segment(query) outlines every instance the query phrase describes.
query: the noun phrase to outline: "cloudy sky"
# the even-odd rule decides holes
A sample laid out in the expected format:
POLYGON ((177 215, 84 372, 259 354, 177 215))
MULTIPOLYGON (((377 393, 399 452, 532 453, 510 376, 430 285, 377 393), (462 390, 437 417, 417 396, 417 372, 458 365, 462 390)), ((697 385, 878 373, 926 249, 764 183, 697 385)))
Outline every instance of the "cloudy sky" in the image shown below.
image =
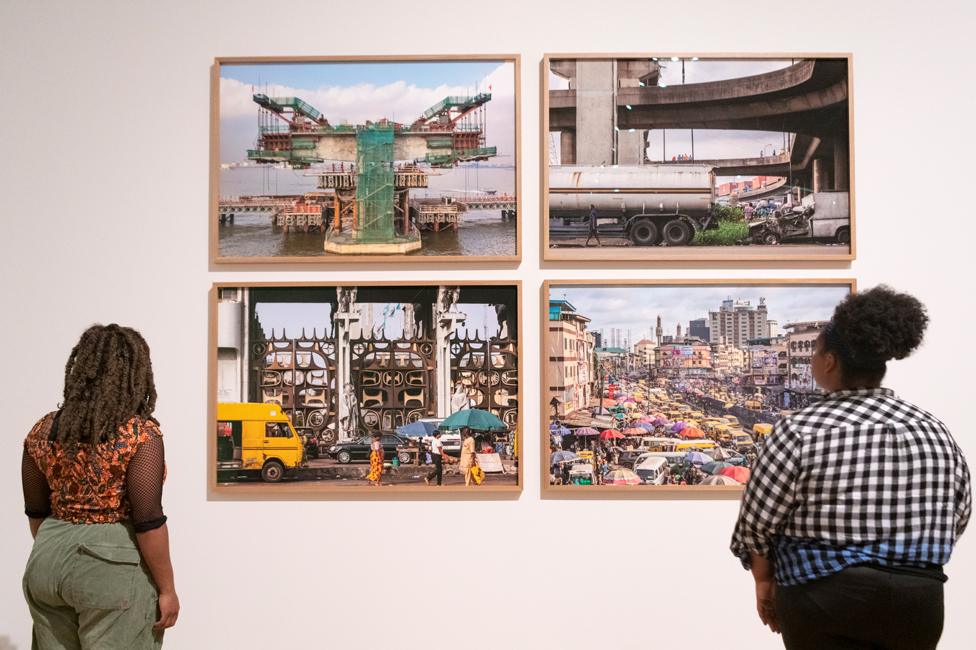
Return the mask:
POLYGON ((595 332, 603 328, 608 336, 610 328, 620 328, 626 337, 626 330, 630 329, 632 343, 644 338, 652 338, 657 316, 661 315, 664 334, 674 335, 678 322, 686 332, 689 320, 707 317, 710 310, 717 310, 724 299, 747 300, 757 307, 760 298, 765 298, 770 319, 778 321, 780 327, 791 322, 829 319, 836 304, 848 294, 847 285, 745 286, 728 285, 724 286, 682 286, 636 287, 558 286, 550 287, 550 299, 567 299, 583 315, 592 319, 588 328, 595 332))
MULTIPOLYGON (((276 335, 281 336, 283 330, 289 337, 298 337, 304 328, 307 335, 311 336, 314 327, 319 335, 331 332, 330 320, 331 306, 327 303, 258 303, 255 308, 259 319, 268 336, 273 328, 276 335)), ((465 329, 473 337, 477 330, 484 339, 486 332, 492 336, 497 332, 498 324, 494 308, 484 304, 471 304, 461 303, 458 309, 467 316, 466 322, 455 329, 460 334, 465 334, 465 329)), ((403 316, 402 305, 398 303, 374 303, 372 320, 377 333, 381 327, 388 338, 395 338, 402 333, 403 316)), ((367 309, 366 305, 360 305, 361 309, 367 309)))
MULTIPOLYGON (((784 147, 784 135, 780 132, 727 130, 707 130, 697 129, 694 133, 694 156, 699 159, 718 159, 759 156, 762 150, 767 155, 784 147)), ((792 65, 790 60, 685 60, 684 65, 684 83, 699 83, 739 78, 777 70, 792 65)), ((669 160, 676 154, 692 154, 692 136, 690 130, 671 129, 662 137, 661 130, 649 132, 647 154, 652 161, 669 160)), ((682 85, 682 63, 663 58, 659 63, 662 68, 660 83, 661 87, 682 85)), ((550 89, 568 89, 568 80, 549 73, 550 89)), ((558 148, 558 139, 550 137, 551 148, 558 148)))
POLYGON ((258 106, 252 101, 252 95, 259 92, 272 96, 296 96, 315 107, 333 124, 359 124, 386 118, 409 124, 426 109, 449 95, 469 95, 478 92, 491 92, 492 99, 487 106, 487 146, 498 146, 498 161, 514 164, 515 140, 514 99, 514 63, 494 61, 445 62, 388 62, 233 65, 221 66, 220 93, 220 114, 221 162, 245 161, 247 148, 253 148, 256 140, 258 106))

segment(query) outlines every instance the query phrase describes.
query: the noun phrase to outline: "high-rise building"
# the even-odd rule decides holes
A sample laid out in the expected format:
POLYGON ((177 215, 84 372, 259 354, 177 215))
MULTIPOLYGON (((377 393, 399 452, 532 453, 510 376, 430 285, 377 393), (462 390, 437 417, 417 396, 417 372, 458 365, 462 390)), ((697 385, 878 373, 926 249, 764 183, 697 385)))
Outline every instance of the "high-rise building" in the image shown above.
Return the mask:
POLYGON ((708 319, 704 318, 690 320, 687 333, 689 338, 697 338, 703 341, 710 341, 709 328, 709 324, 708 319))
POLYGON ((661 315, 657 315, 656 326, 655 332, 657 344, 659 347, 662 343, 663 335, 663 329, 661 315))
POLYGON ((749 301, 735 300, 729 298, 723 301, 718 311, 709 311, 709 342, 715 344, 725 342, 739 348, 746 348, 749 340, 769 337, 769 325, 767 305, 764 298, 760 298, 758 306, 753 307, 749 301))

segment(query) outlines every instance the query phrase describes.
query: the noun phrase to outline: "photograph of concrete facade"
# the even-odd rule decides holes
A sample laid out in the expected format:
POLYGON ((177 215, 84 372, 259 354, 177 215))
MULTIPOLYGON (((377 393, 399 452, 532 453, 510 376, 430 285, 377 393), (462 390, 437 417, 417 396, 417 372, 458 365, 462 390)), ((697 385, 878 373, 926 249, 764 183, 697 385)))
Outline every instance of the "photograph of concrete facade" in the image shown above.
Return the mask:
POLYGON ((520 386, 519 367, 519 284, 509 282, 451 284, 322 284, 318 283, 215 285, 212 297, 213 427, 209 434, 211 487, 233 491, 248 487, 259 492, 284 488, 346 491, 369 485, 399 490, 517 490, 519 485, 520 386), (472 467, 483 469, 483 481, 473 481, 472 467))
POLYGON ((437 260, 519 260, 519 109, 518 98, 519 60, 517 55, 467 56, 459 57, 352 57, 217 59, 213 68, 212 158, 210 227, 212 255, 217 262, 339 262, 359 259, 437 260))
POLYGON ((853 174, 850 100, 851 56, 837 55, 792 58, 788 55, 711 56, 559 55, 546 55, 543 66, 543 197, 544 258, 550 260, 851 260, 854 256, 853 174))
POLYGON ((813 344, 837 304, 854 290, 853 280, 753 281, 712 281, 546 282, 543 292, 547 317, 544 342, 543 439, 543 470, 545 489, 569 495, 579 493, 581 486, 618 492, 613 486, 631 486, 665 493, 685 490, 736 491, 744 484, 763 441, 779 418, 820 398, 821 392, 811 377, 810 362, 813 344))

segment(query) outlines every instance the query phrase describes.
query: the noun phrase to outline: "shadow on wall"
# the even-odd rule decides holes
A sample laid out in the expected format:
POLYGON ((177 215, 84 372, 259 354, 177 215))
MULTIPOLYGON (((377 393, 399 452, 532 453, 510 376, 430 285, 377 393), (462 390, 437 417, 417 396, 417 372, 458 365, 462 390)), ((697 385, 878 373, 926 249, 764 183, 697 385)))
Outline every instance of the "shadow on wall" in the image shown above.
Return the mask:
POLYGON ((4 635, 0 635, 0 650, 17 650, 16 646, 13 643, 8 636, 4 635))

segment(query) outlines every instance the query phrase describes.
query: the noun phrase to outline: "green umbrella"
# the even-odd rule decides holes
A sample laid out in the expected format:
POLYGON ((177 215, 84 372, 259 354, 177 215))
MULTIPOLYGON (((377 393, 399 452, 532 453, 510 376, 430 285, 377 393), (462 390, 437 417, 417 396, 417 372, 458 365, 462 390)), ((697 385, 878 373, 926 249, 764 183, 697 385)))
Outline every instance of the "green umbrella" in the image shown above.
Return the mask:
POLYGON ((497 417, 493 414, 487 411, 479 409, 464 409, 453 414, 447 418, 441 423, 440 428, 446 430, 454 430, 466 427, 476 431, 502 431, 507 430, 507 426, 497 417))

